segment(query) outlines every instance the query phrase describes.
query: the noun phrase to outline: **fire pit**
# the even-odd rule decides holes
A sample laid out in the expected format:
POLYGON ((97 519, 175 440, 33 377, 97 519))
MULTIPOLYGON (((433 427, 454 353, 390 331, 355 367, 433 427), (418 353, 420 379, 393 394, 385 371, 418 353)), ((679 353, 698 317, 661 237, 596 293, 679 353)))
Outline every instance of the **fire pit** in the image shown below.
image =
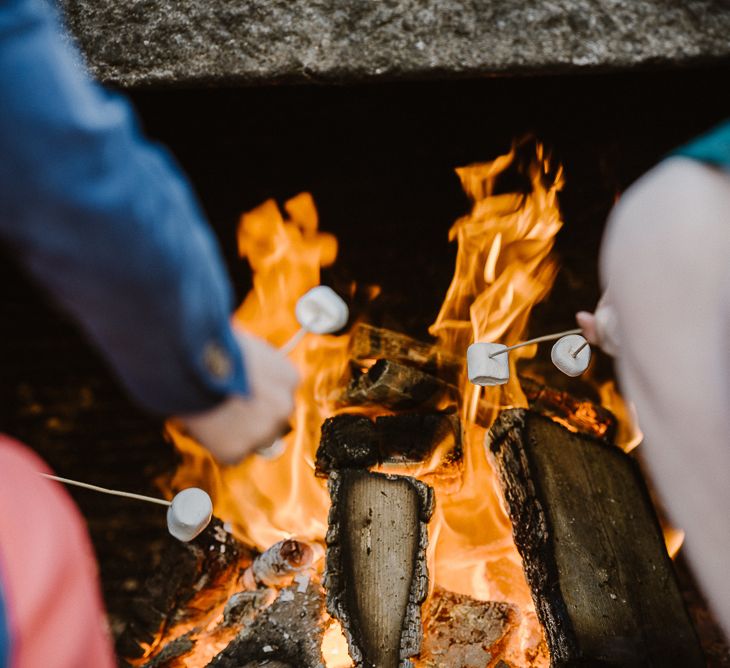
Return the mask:
MULTIPOLYGON (((638 665, 668 632, 688 653, 682 665, 697 665, 696 646, 643 484, 614 441, 627 451, 638 441, 602 360, 589 380, 565 381, 546 372, 547 351, 523 350, 506 389, 485 392, 463 382, 463 354, 473 336, 510 343, 572 324, 572 311, 596 301, 595 260, 601 222, 618 188, 718 112, 710 105, 669 131, 643 127, 652 105, 631 107, 614 126, 598 109, 588 131, 557 122, 547 134, 563 152, 578 185, 571 193, 570 169, 561 213, 557 199, 563 177, 558 163, 530 141, 505 154, 517 121, 508 117, 538 100, 548 108, 568 96, 568 83, 496 82, 490 89, 512 100, 496 117, 504 122, 497 139, 473 140, 479 113, 467 112, 474 124, 450 146, 453 135, 435 129, 439 171, 412 167, 428 160, 431 125, 453 120, 453 93, 488 108, 490 97, 468 84, 410 88, 414 98, 394 89, 349 93, 298 89, 249 93, 274 115, 298 115, 298 124, 318 131, 327 145, 355 134, 378 104, 391 107, 360 140, 339 148, 341 182, 327 187, 331 175, 308 138, 278 156, 261 156, 262 174, 252 177, 248 161, 237 184, 220 178, 235 164, 227 150, 244 153, 255 127, 275 128, 254 111, 243 131, 235 130, 242 93, 217 91, 210 108, 200 92, 137 93, 150 128, 169 139, 198 182, 242 293, 249 277, 237 249, 253 267, 256 292, 244 299, 236 317, 251 330, 281 345, 294 331, 293 301, 322 277, 348 299, 359 320, 338 337, 306 338, 292 355, 304 371, 293 435, 279 460, 256 458, 236 469, 219 469, 197 445, 169 430, 181 460, 175 463, 158 424, 131 410, 71 330, 63 337, 24 336, 29 309, 20 300, 5 367, 12 375, 4 414, 5 428, 44 449, 59 473, 150 493, 156 477, 168 492, 193 483, 211 491, 220 521, 188 547, 166 540, 163 522, 110 501, 78 497, 91 519, 120 656, 135 666, 349 666, 352 659, 376 666, 541 666, 593 660, 607 651, 586 620, 603 620, 600 604, 608 606, 624 630, 637 621, 637 608, 616 583, 615 570, 599 574, 592 619, 565 592, 565 554, 549 549, 569 510, 555 504, 538 464, 541 443, 587 449, 621 478, 641 504, 641 523, 653 540, 612 565, 648 555, 669 584, 656 605, 669 611, 665 622, 641 619, 638 634, 621 634, 619 665, 638 665), (374 178, 393 213, 372 208, 377 189, 366 181, 378 150, 385 164, 402 128, 413 123, 409 159, 395 158, 410 197, 417 192, 426 203, 403 202, 398 174, 374 178), (468 165, 459 175, 471 202, 453 235, 461 242, 456 277, 438 314, 432 311, 447 288, 454 257, 442 249, 449 224, 462 213, 463 199, 443 163, 468 165), (52 346, 78 360, 74 374, 53 382, 52 346), (195 118, 209 127, 222 117, 223 136, 209 145, 189 132, 195 118), (426 118, 410 118, 435 90, 441 101, 426 118), (109 458, 99 471, 81 466, 84 451, 109 458), (338 247, 331 234, 319 231, 317 208, 327 230, 338 228, 340 262, 328 268, 338 247), (247 208, 236 249, 231 210, 247 208), (550 252, 564 216, 568 222, 557 241, 564 261, 562 272, 550 252), (619 136, 606 139, 595 131, 605 124, 619 136), (281 205, 265 199, 276 181, 281 205), (427 195, 441 177, 446 184, 433 199, 427 195), (530 408, 529 414, 503 414, 507 407, 530 408), (517 494, 519 476, 534 495, 517 494), (322 112, 314 100, 325 99, 331 110, 322 112), (523 513, 538 504, 543 516, 523 513), (330 124, 337 112, 350 121, 330 124), (483 440, 496 419, 486 452, 483 440), (380 134, 377 150, 364 147, 380 134), (433 341, 424 330, 434 320, 433 341), (301 186, 314 194, 295 196, 301 186)), ((642 78, 572 82, 587 92, 636 90, 642 78)), ((34 317, 47 330, 56 318, 41 309, 34 317)), ((650 80, 659 91, 675 77, 657 75, 650 80)), ((677 85, 689 94, 698 84, 688 76, 677 85)))
MULTIPOLYGON (((538 142, 528 138, 494 160, 456 170, 472 207, 452 227, 451 237, 458 242, 455 275, 432 329, 433 344, 359 322, 339 336, 306 336, 292 352, 303 378, 285 451, 276 458, 256 456, 236 467, 219 468, 205 450, 169 425, 167 430, 183 460, 167 486, 169 493, 194 484, 210 491, 220 521, 188 546, 171 544, 119 640, 123 655, 135 666, 249 666, 270 665, 339 668, 459 667, 576 665, 644 665, 681 657, 683 666, 703 666, 703 656, 679 592, 649 497, 630 460, 613 444, 618 418, 600 405, 544 388, 534 346, 512 351, 510 381, 502 387, 481 388, 465 379, 464 353, 471 340, 499 340, 508 345, 524 339, 532 308, 550 292, 558 268, 551 251, 562 221, 557 199, 564 177, 538 142), (593 509, 588 522, 575 524, 584 503, 593 509), (529 410, 510 417, 514 405, 529 410), (523 389, 518 373, 530 374, 523 389)), ((253 269, 253 286, 235 315, 241 325, 279 346, 295 333, 294 302, 320 281, 320 270, 335 261, 337 241, 319 230, 313 197, 303 193, 278 206, 272 200, 241 216, 237 248, 253 269)), ((594 390, 620 409, 622 447, 630 451, 640 439, 617 395, 606 386, 594 390)), ((377 300, 378 290, 370 287, 365 296, 377 300)))

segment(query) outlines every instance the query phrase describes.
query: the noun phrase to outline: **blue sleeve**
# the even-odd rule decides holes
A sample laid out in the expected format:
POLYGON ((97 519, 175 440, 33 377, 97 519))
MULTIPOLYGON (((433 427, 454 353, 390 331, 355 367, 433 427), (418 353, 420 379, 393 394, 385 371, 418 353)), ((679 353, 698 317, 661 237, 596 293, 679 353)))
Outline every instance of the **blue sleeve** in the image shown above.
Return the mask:
POLYGON ((195 412, 213 406, 230 393, 247 393, 243 361, 229 324, 232 301, 231 290, 218 247, 189 186, 169 154, 143 137, 129 104, 123 97, 105 91, 86 76, 77 53, 65 42, 53 10, 42 0, 1 0, 0 5, 0 236, 38 282, 79 321, 93 342, 99 347, 131 394, 147 409, 163 414, 195 412))

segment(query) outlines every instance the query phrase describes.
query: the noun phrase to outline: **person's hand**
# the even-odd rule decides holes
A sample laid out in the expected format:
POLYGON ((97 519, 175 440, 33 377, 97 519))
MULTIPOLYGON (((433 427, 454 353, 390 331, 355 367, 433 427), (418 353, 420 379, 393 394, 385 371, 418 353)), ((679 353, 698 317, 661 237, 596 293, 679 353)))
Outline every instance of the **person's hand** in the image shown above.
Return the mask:
POLYGON ((576 320, 589 344, 599 347, 608 354, 614 356, 618 354, 620 345, 616 313, 610 299, 609 293, 607 290, 602 296, 597 305, 594 313, 583 311, 576 313, 576 320))
POLYGON ((295 368, 278 350, 262 340, 237 331, 236 335, 241 347, 249 386, 249 396, 230 396, 213 409, 192 415, 180 416, 176 419, 187 432, 208 449, 219 462, 226 464, 235 464, 258 449, 268 446, 288 429, 288 420, 294 408, 294 392, 299 382, 298 374, 295 368))

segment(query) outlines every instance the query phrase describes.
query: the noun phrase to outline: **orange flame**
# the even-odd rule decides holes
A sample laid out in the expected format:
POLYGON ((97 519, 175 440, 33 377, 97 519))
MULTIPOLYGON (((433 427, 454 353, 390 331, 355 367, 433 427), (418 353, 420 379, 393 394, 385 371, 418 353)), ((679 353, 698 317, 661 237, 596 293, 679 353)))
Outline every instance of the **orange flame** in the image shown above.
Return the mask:
MULTIPOLYGON (((472 203, 471 212, 454 223, 449 236, 458 241, 455 274, 432 330, 441 350, 463 359, 471 341, 496 341, 509 345, 524 339, 531 310, 550 291, 558 267, 549 255, 562 222, 556 197, 563 184, 561 168, 553 171, 539 143, 529 162, 522 164, 515 148, 493 161, 456 170, 472 203), (526 175, 530 187, 526 193, 497 194, 498 179, 510 169, 526 175)), ((430 527, 429 564, 432 585, 479 599, 512 602, 521 612, 521 630, 504 650, 514 665, 541 667, 547 665, 542 636, 495 476, 483 448, 485 431, 503 407, 527 405, 514 368, 518 359, 534 356, 535 346, 519 349, 510 355, 510 381, 502 387, 478 388, 462 380, 460 407, 464 436, 463 470, 438 468, 446 443, 426 462, 399 472, 417 476, 435 486, 437 505, 430 527)), ((314 460, 322 422, 336 411, 335 404, 348 361, 349 335, 334 337, 306 337, 291 355, 303 380, 297 394, 293 427, 284 454, 272 462, 255 455, 236 467, 220 469, 204 449, 172 428, 168 429, 184 460, 171 483, 173 490, 196 484, 211 491, 217 515, 232 523, 239 538, 261 550, 290 535, 313 541, 324 541, 329 500, 324 482, 314 476, 314 460)), ((242 216, 238 237, 240 256, 247 258, 253 271, 253 287, 234 316, 237 323, 246 330, 280 346, 299 329, 294 314, 297 298, 320 282, 320 268, 333 262, 338 251, 335 237, 318 231, 317 213, 310 195, 302 194, 285 203, 286 220, 272 200, 242 216)), ((339 624, 331 623, 321 646, 327 668, 343 668, 351 665, 339 624)), ((605 398, 613 407, 621 400, 613 388, 605 387, 605 398)), ((630 432, 626 434, 626 448, 634 440, 630 432)))
MULTIPOLYGON (((333 392, 341 381, 347 361, 348 336, 318 336, 308 335, 289 356, 299 369, 302 381, 297 393, 291 433, 286 437, 286 451, 273 462, 255 455, 235 467, 219 468, 208 453, 196 443, 173 429, 169 430, 184 459, 171 484, 174 489, 196 484, 207 489, 213 497, 215 514, 231 522, 240 539, 262 551, 281 539, 293 536, 314 541, 324 539, 329 499, 324 483, 314 476, 314 457, 318 443, 321 424, 332 412, 333 392)), ((284 219, 274 201, 268 201, 241 217, 238 237, 239 253, 248 259, 253 271, 253 287, 234 316, 236 322, 245 330, 280 346, 299 329, 294 313, 297 299, 320 282, 320 268, 331 264, 336 259, 337 243, 334 236, 318 231, 318 218, 312 197, 305 192, 285 203, 289 218, 284 219)))
MULTIPOLYGON (((495 194, 496 181, 507 169, 518 166, 515 149, 489 163, 473 165, 456 170, 473 205, 470 213, 457 221, 450 231, 450 239, 459 241, 454 276, 443 305, 431 330, 445 350, 462 356, 473 341, 496 341, 509 345, 525 338, 528 319, 533 306, 548 294, 558 268, 549 255, 562 223, 556 196, 562 185, 562 170, 551 175, 548 161, 539 145, 527 171, 532 190, 523 194, 495 194)), ((505 386, 481 388, 463 380, 461 413, 465 432, 463 484, 457 493, 443 494, 437 489, 436 513, 431 525, 432 572, 435 585, 483 600, 503 600, 515 603, 524 614, 523 638, 541 637, 519 557, 512 539, 510 522, 502 508, 499 487, 483 447, 485 431, 504 406, 527 405, 515 372, 516 359, 534 355, 534 346, 517 350, 510 357, 510 380, 505 386)), ((521 665, 534 665, 523 653, 521 665)), ((534 653, 534 646, 524 651, 534 653)))

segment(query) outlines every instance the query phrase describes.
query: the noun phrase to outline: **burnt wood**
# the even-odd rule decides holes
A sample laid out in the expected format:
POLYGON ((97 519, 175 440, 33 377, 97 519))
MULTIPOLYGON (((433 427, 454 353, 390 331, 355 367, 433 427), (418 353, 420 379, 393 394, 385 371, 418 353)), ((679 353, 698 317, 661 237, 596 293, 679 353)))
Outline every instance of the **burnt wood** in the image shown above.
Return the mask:
POLYGON ((247 620, 233 641, 208 664, 212 668, 233 668, 265 666, 288 666, 299 668, 325 668, 320 649, 325 628, 324 592, 319 582, 312 580, 304 590, 296 583, 281 591, 289 594, 285 597, 280 595, 269 605, 247 620))
MULTIPOLYGON (((226 531, 219 519, 213 518, 208 527, 191 542, 183 543, 169 536, 159 564, 134 600, 128 621, 117 640, 116 647, 119 656, 136 660, 144 654, 142 644, 154 644, 168 627, 188 615, 188 605, 201 590, 213 592, 218 587, 225 588, 227 580, 234 575, 245 549, 232 534, 226 531)), ((187 651, 187 645, 192 646, 192 638, 181 639, 171 648, 154 648, 152 655, 154 660, 159 650, 167 657, 178 651, 187 651)), ((162 664, 150 662, 151 667, 162 664)))
POLYGON ((320 443, 316 455, 316 474, 326 477, 332 470, 350 468, 365 469, 387 461, 392 463, 417 462, 427 459, 436 447, 443 445, 445 464, 457 462, 462 458, 462 445, 461 424, 457 415, 449 413, 429 412, 379 416, 374 421, 360 414, 342 413, 326 420, 322 426, 320 443))
POLYGON ((619 448, 583 434, 573 433, 552 420, 526 409, 504 410, 488 434, 487 443, 493 456, 512 522, 514 537, 547 639, 554 667, 593 666, 664 668, 674 666, 689 668, 705 666, 704 658, 684 604, 646 486, 635 462, 619 448))
POLYGON ((465 595, 448 591, 437 587, 428 600, 425 618, 423 647, 419 657, 420 668, 442 668, 447 667, 470 668, 485 668, 497 656, 503 653, 502 645, 510 634, 518 633, 519 626, 519 611, 509 603, 497 601, 480 601, 465 595))
POLYGON ((357 364, 366 365, 377 359, 387 359, 406 365, 415 366, 423 372, 436 376, 451 384, 458 384, 465 365, 465 359, 451 354, 434 344, 418 340, 399 332, 374 326, 364 323, 359 323, 353 328, 349 350, 351 359, 357 364))
POLYGON ((530 409, 565 425, 570 425, 571 429, 599 438, 610 443, 614 442, 618 426, 618 422, 615 416, 609 410, 597 403, 545 385, 527 376, 520 376, 520 384, 527 400, 530 409))
POLYGON ((332 471, 328 483, 332 503, 329 518, 325 580, 328 612, 340 622, 348 642, 350 654, 356 666, 366 668, 402 668, 412 665, 408 659, 420 651, 422 632, 420 607, 428 592, 426 549, 428 541, 428 523, 433 511, 434 498, 432 488, 412 478, 354 470, 332 471))
POLYGON ((435 408, 446 402, 456 406, 456 388, 448 384, 436 376, 425 372, 422 369, 389 359, 379 359, 364 373, 357 367, 352 368, 351 380, 339 401, 344 405, 378 405, 397 410, 405 410, 417 408, 435 408))

